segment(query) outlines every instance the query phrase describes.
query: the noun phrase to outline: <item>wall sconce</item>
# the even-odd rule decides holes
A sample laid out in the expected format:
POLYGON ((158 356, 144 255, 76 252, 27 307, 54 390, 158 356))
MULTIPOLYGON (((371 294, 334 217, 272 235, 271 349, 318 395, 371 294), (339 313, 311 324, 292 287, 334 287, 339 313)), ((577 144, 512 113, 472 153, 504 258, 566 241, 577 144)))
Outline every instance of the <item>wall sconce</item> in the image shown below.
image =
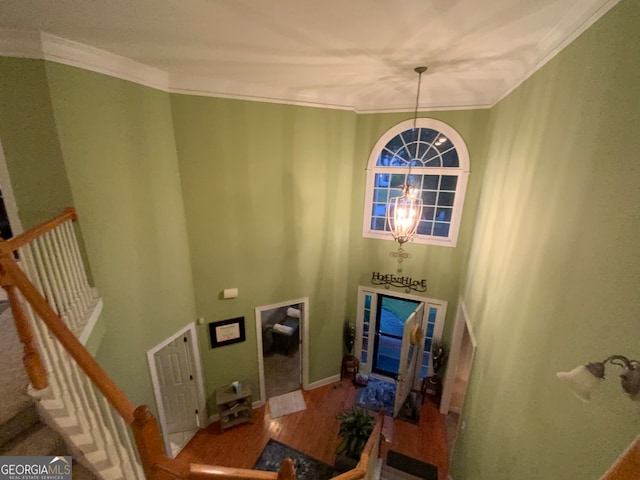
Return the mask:
POLYGON ((576 396, 585 401, 589 401, 591 393, 601 382, 605 377, 605 364, 608 363, 624 368, 622 374, 620 375, 622 388, 634 400, 638 400, 640 396, 640 361, 636 360, 631 360, 621 355, 612 355, 603 361, 595 363, 589 363, 577 367, 569 372, 557 372, 556 375, 576 396))

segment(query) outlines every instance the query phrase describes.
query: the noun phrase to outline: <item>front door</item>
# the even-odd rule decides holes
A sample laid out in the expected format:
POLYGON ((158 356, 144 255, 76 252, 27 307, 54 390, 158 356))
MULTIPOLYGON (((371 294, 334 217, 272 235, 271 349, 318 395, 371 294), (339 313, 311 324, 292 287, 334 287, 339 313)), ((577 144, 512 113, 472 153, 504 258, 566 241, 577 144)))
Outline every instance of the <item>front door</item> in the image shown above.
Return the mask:
POLYGON ((358 290, 358 301, 356 327, 355 357, 360 360, 360 373, 377 373, 395 379, 398 373, 404 321, 421 302, 426 307, 416 316, 424 332, 423 343, 418 348, 415 382, 413 388, 417 389, 421 388, 421 379, 434 374, 431 359, 432 346, 440 343, 445 319, 447 302, 408 294, 360 286, 358 290), (390 310, 398 312, 398 304, 388 304, 387 298, 414 302, 406 312, 396 316, 403 319, 397 321, 388 315, 390 310), (378 335, 382 322, 383 335, 378 335))
POLYGON ((417 360, 420 352, 418 350, 422 342, 422 334, 420 326, 420 321, 424 311, 424 303, 420 303, 405 322, 403 330, 401 351, 396 386, 396 394, 394 404, 394 417, 396 417, 411 391, 416 371, 417 360))

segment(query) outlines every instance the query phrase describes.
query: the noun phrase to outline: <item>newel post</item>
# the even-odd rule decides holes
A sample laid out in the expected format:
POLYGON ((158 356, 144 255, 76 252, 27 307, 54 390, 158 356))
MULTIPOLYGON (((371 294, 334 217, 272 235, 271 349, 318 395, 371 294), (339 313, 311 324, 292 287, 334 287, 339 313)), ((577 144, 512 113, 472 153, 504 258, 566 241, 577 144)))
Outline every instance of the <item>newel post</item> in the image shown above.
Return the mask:
POLYGON ((295 468, 294 467, 293 462, 290 458, 286 458, 282 463, 279 470, 277 480, 295 480, 296 478, 295 468))
POLYGON ((156 470, 153 467, 167 459, 163 447, 163 443, 157 421, 146 405, 141 405, 134 410, 134 420, 132 424, 133 433, 143 469, 147 480, 157 480, 156 470))
POLYGON ((23 346, 23 362, 30 381, 34 389, 39 390, 47 388, 48 384, 46 373, 40 354, 35 344, 32 330, 25 312, 23 308, 15 285, 5 266, 6 262, 14 262, 13 257, 13 252, 5 240, 0 240, 0 284, 7 293, 14 321, 19 338, 23 346))

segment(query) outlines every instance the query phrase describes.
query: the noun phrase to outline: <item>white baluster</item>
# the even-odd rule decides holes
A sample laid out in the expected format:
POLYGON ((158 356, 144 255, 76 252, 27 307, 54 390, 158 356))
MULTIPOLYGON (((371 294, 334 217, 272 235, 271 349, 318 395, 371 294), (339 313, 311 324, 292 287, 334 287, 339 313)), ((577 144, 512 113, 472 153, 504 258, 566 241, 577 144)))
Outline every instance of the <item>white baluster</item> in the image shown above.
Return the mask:
MULTIPOLYGON (((85 389, 92 413, 94 413, 95 421, 98 433, 102 443, 101 447, 106 453, 109 463, 113 466, 122 468, 122 461, 117 447, 105 421, 105 413, 101 408, 92 383, 86 375, 82 375, 83 386, 85 389)), ((103 396, 99 393, 101 397, 103 396)))
POLYGON ((80 299, 80 295, 79 288, 75 281, 65 245, 62 240, 61 235, 62 226, 58 226, 57 228, 51 231, 52 241, 59 255, 62 266, 63 274, 67 287, 72 309, 74 309, 80 321, 80 327, 83 327, 85 318, 86 309, 84 308, 80 299))
POLYGON ((42 281, 42 285, 44 289, 44 293, 45 297, 53 310, 59 314, 60 312, 57 305, 51 284, 46 273, 46 270, 39 243, 36 239, 31 245, 33 250, 35 261, 35 265, 37 265, 37 269, 40 273, 40 277, 42 281))
POLYGON ((53 255, 46 240, 46 237, 41 237, 35 240, 41 250, 47 274, 47 278, 51 287, 58 306, 58 312, 67 326, 70 323, 68 306, 59 277, 59 272, 54 267, 52 260, 53 255))
POLYGON ((119 416, 112 408, 104 396, 97 392, 102 404, 102 416, 104 421, 112 436, 117 451, 120 467, 126 479, 135 478, 135 475, 131 465, 128 453, 120 438, 114 419, 114 415, 119 416))
POLYGON ((54 246, 52 232, 46 232, 42 237, 49 253, 49 261, 52 268, 52 273, 59 290, 64 307, 64 312, 66 315, 66 324, 73 330, 78 329, 79 319, 76 312, 73 308, 68 285, 65 277, 65 273, 60 254, 54 246))
POLYGON ((69 312, 70 326, 75 333, 78 334, 83 325, 83 316, 78 306, 73 297, 73 288, 65 264, 63 256, 55 235, 52 230, 44 235, 48 244, 53 254, 52 263, 56 269, 57 275, 60 280, 60 285, 63 291, 63 295, 66 299, 67 311, 69 312))
POLYGON ((86 274, 83 261, 81 256, 75 231, 72 224, 69 221, 66 225, 66 228, 72 240, 71 244, 73 252, 73 256, 75 259, 75 264, 77 265, 77 269, 80 275, 82 285, 84 286, 89 299, 93 300, 93 296, 86 274))
POLYGON ((55 232, 60 242, 63 252, 65 260, 74 288, 74 299, 80 302, 81 307, 83 314, 83 318, 85 318, 89 309, 89 305, 83 291, 83 286, 72 256, 68 233, 65 225, 63 224, 56 228, 55 232))
POLYGON ((130 428, 120 415, 115 415, 117 429, 122 442, 125 447, 128 454, 130 464, 135 472, 135 479, 145 480, 145 476, 138 456, 138 452, 132 441, 130 428))

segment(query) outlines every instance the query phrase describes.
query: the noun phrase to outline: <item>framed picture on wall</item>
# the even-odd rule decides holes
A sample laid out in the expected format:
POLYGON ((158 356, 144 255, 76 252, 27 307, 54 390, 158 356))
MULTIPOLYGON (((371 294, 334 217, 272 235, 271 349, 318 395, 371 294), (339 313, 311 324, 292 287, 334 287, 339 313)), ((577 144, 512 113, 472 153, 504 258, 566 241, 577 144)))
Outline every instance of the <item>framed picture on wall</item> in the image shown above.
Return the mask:
POLYGON ((235 318, 229 319, 209 323, 209 328, 211 347, 215 348, 236 343, 244 342, 246 340, 245 329, 245 324, 244 317, 239 317, 235 318))

